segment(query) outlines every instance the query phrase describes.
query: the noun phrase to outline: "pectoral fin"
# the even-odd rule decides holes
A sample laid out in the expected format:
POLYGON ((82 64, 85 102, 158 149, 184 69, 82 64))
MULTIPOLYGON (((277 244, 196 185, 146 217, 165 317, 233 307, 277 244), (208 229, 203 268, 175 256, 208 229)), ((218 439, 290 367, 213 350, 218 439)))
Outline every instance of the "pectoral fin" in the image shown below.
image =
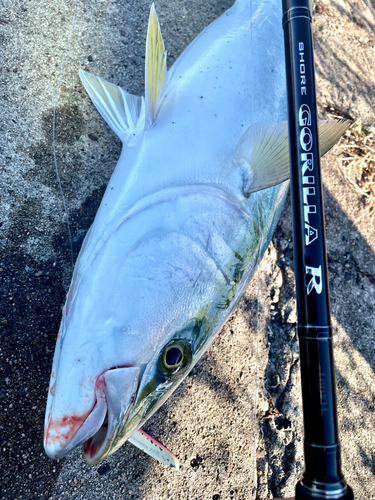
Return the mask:
MULTIPOLYGON (((290 175, 289 158, 288 131, 287 122, 259 122, 250 126, 242 136, 236 148, 234 155, 234 164, 243 169, 244 179, 244 194, 248 197, 252 193, 278 184, 288 179, 290 175)), ((319 123, 319 140, 321 157, 331 149, 349 126, 351 122, 344 120, 328 120, 319 123)))
POLYGON ((328 152, 338 141, 347 129, 348 129, 352 122, 348 120, 334 120, 319 121, 319 139, 320 155, 322 156, 328 152))
POLYGON ((166 448, 160 443, 146 433, 140 429, 129 438, 128 441, 149 455, 165 465, 180 470, 180 461, 166 448))
POLYGON ((145 111, 144 98, 132 95, 117 86, 107 82, 103 79, 80 69, 79 73, 82 83, 94 104, 107 123, 123 142, 132 145, 134 138, 144 129, 145 115, 145 111))

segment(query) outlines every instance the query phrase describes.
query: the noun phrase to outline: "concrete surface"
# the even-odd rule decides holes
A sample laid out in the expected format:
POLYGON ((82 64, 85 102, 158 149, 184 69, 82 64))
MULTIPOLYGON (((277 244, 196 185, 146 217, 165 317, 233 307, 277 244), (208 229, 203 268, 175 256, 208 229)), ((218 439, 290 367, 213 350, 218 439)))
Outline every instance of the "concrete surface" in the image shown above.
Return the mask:
MULTIPOLYGON (((44 411, 55 340, 71 271, 68 238, 54 169, 52 147, 52 115, 57 82, 72 20, 74 1, 3 0, 0 9, 0 294, 0 468, 1 472, 0 499, 14 500, 75 498, 80 499, 260 499, 293 494, 294 486, 303 469, 301 410, 290 211, 287 205, 271 245, 242 302, 209 351, 170 400, 149 421, 144 429, 171 448, 185 464, 181 474, 167 469, 128 444, 99 466, 88 467, 78 449, 67 459, 55 463, 45 456, 42 444, 44 411), (258 279, 260 288, 260 324, 257 419, 254 425, 254 398, 256 355, 256 320, 258 279)), ((358 499, 375 498, 375 338, 373 334, 375 286, 375 239, 374 222, 362 216, 363 201, 342 176, 336 157, 341 151, 337 148, 323 160, 332 309, 336 335, 336 357, 340 427, 345 474, 358 499)), ((120 144, 89 102, 78 79, 78 68, 86 69, 140 96, 144 91, 144 63, 146 28, 150 2, 143 0, 77 0, 77 12, 71 49, 68 55, 57 110, 57 157, 68 207, 76 255, 99 205, 100 200, 120 152, 120 144)), ((375 7, 369 0, 330 0, 317 2, 314 20, 319 105, 322 116, 332 111, 361 119, 366 126, 375 125, 375 7)), ((169 56, 169 67, 191 40, 230 5, 232 1, 166 0, 155 2, 169 56)))

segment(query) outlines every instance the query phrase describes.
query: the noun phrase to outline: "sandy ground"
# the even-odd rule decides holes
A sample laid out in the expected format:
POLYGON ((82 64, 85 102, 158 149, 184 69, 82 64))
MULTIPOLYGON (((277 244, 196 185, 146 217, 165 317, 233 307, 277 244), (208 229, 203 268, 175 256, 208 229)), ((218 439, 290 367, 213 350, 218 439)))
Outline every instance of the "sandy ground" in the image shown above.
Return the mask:
MULTIPOLYGON (((185 464, 180 474, 166 468, 128 444, 98 467, 87 466, 79 449, 66 459, 54 463, 45 456, 42 444, 44 412, 54 346, 64 299, 71 275, 69 245, 53 163, 51 123, 57 82, 73 16, 74 1, 3 0, 0 6, 0 294, 0 437, 1 499, 69 498, 87 499, 259 499, 293 494, 294 486, 303 469, 301 410, 290 209, 287 205, 258 275, 253 279, 241 303, 208 352, 170 400, 148 422, 145 429, 172 449, 185 464), (257 418, 254 424, 254 391, 256 376, 256 319, 258 279, 260 287, 260 323, 257 418)), ((363 216, 363 200, 344 179, 337 160, 342 150, 335 148, 323 161, 329 266, 336 353, 339 416, 345 474, 358 499, 375 499, 375 338, 373 333, 375 286, 375 223, 363 216)), ((120 144, 89 102, 78 78, 78 68, 86 69, 138 95, 144 94, 144 55, 149 2, 144 0, 77 0, 77 12, 71 49, 67 58, 57 110, 57 156, 68 206, 76 255, 99 206, 100 200, 120 153, 120 144)), ((365 126, 375 126, 375 6, 368 0, 330 0, 318 3, 314 20, 319 110, 322 117, 331 113, 360 118, 365 126)), ((231 1, 171 0, 156 4, 171 65, 185 47, 207 25, 231 5, 231 1)))

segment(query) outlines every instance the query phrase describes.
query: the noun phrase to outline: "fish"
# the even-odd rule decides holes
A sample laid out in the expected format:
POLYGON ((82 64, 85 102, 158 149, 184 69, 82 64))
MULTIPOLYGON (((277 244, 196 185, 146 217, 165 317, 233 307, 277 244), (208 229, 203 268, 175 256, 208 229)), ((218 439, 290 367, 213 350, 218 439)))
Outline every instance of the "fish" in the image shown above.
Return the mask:
MULTIPOLYGON (((81 81, 99 112, 123 143, 123 149, 94 221, 86 236, 76 262, 58 333, 47 401, 44 431, 44 448, 50 458, 60 459, 81 445, 88 464, 97 464, 116 451, 128 440, 155 457, 177 468, 179 462, 174 455, 142 431, 141 427, 174 391, 198 362, 238 303, 270 241, 282 210, 289 188, 289 164, 286 93, 281 4, 280 0, 237 0, 231 8, 204 30, 185 50, 168 71, 167 57, 155 7, 151 5, 146 44, 144 97, 135 96, 99 77, 80 70, 81 81)), ((347 128, 347 123, 327 121, 320 124, 320 151, 322 155, 331 148, 347 128)))

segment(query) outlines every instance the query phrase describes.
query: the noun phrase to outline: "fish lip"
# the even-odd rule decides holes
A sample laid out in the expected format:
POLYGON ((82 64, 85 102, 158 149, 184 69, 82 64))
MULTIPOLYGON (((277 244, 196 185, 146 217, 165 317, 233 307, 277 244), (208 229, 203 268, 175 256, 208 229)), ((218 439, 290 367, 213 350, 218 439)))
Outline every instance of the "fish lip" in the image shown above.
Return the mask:
POLYGON ((85 457, 88 463, 92 464, 100 462, 110 453, 114 441, 125 425, 131 409, 136 399, 140 367, 118 367, 107 370, 97 377, 95 388, 95 401, 90 411, 80 415, 68 415, 58 418, 52 418, 45 427, 44 446, 47 455, 52 459, 61 459, 78 446, 83 445, 85 457), (107 427, 104 437, 99 448, 94 449, 90 444, 99 442, 94 436, 103 435, 104 427, 107 427), (119 387, 120 394, 116 394, 116 381, 131 387, 127 392, 125 387, 119 387), (74 434, 69 437, 69 441, 64 445, 65 436, 74 428, 74 434), (119 397, 123 391, 124 397, 119 397))
POLYGON ((115 446, 118 447, 117 440, 125 427, 131 410, 135 404, 139 383, 139 376, 142 368, 138 367, 115 368, 105 372, 98 378, 97 383, 98 391, 104 393, 106 404, 106 412, 98 429, 87 438, 83 443, 83 450, 86 461, 92 466, 100 462, 113 451, 115 446))

